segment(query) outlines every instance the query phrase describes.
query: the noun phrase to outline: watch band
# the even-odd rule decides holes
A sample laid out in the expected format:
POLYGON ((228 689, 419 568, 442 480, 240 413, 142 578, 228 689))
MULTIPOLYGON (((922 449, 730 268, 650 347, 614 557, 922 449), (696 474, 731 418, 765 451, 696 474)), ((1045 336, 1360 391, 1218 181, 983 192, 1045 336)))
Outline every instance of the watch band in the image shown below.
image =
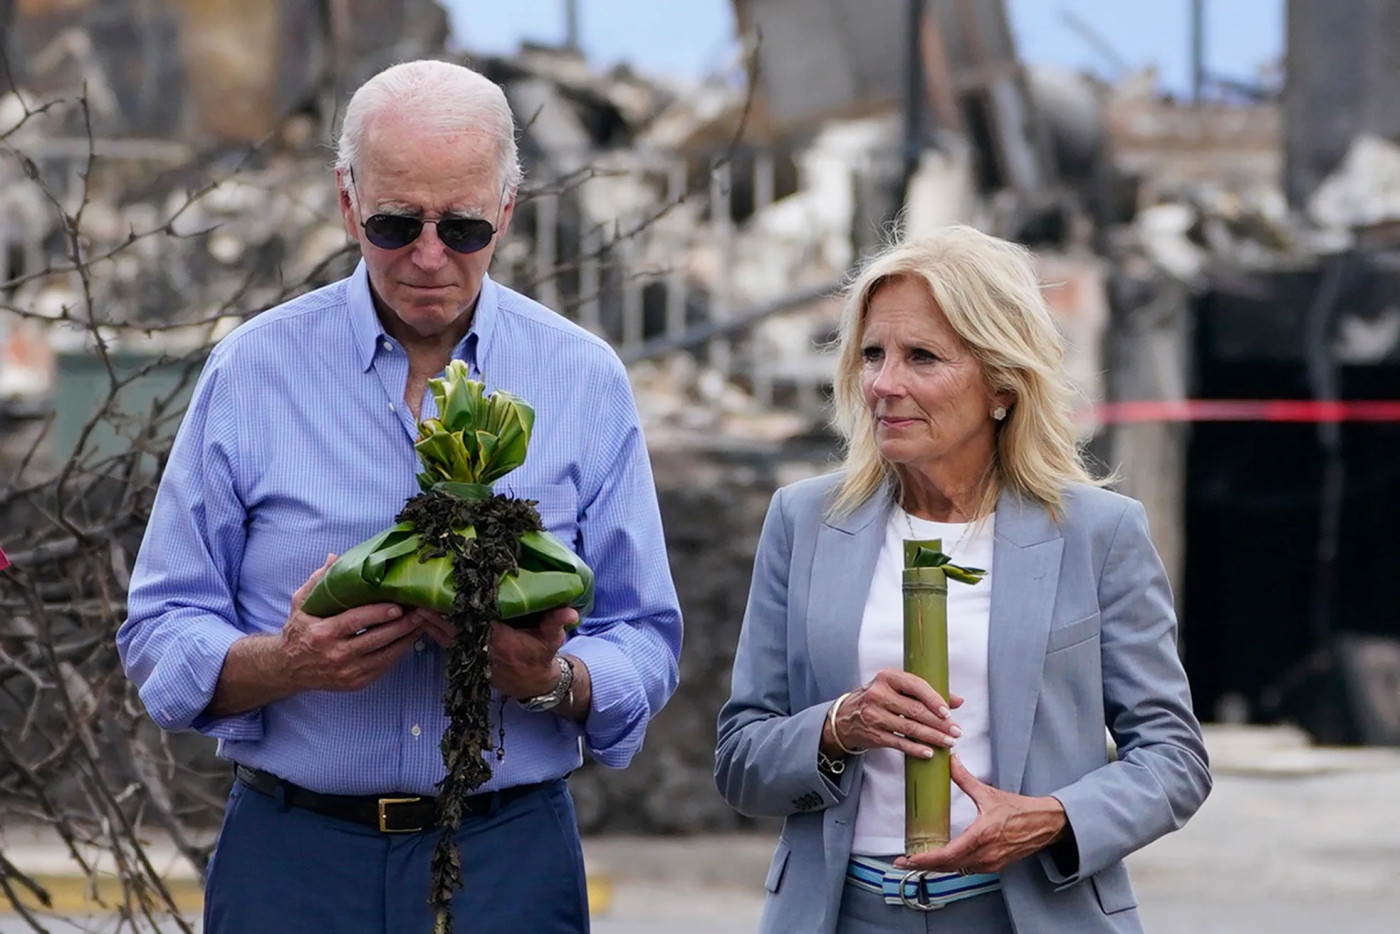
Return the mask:
POLYGON ((555 656, 560 672, 560 676, 554 687, 546 693, 529 698, 519 700, 520 707, 532 712, 544 712, 552 710, 561 704, 572 692, 574 673, 571 663, 562 655, 555 656))

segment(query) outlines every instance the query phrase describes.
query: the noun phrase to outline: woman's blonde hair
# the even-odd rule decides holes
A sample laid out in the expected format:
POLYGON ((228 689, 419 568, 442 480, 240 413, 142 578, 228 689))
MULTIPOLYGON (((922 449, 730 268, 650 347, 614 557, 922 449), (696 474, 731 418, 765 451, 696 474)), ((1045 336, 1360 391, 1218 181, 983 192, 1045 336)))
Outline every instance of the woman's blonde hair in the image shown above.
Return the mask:
POLYGON ((875 440, 873 417, 865 405, 862 387, 862 339, 871 299, 882 286, 906 278, 922 282, 954 331, 981 366, 991 392, 1011 394, 1013 401, 1004 420, 997 423, 994 459, 979 502, 977 518, 993 511, 1000 489, 1007 488, 1058 513, 1064 490, 1072 483, 1098 484, 1085 466, 1073 426, 1073 405, 1076 393, 1063 368, 1064 340, 1042 295, 1030 252, 1023 247, 964 226, 950 226, 932 235, 898 242, 869 260, 847 292, 837 341, 838 361, 834 389, 834 422, 845 443, 845 474, 831 508, 832 515, 847 515, 888 483, 897 491, 901 480, 894 466, 881 455, 875 440))

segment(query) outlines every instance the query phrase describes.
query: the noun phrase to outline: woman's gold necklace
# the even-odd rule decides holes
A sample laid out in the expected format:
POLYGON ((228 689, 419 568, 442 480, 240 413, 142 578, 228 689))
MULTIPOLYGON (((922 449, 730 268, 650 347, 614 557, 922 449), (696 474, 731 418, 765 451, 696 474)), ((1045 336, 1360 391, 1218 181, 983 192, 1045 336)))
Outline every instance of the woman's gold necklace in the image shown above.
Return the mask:
MULTIPOLYGON (((943 553, 952 558, 977 523, 975 520, 964 523, 965 528, 951 547, 942 549, 943 553)), ((913 528, 912 517, 909 511, 901 506, 901 511, 904 516, 911 540, 917 540, 918 536, 913 528)))

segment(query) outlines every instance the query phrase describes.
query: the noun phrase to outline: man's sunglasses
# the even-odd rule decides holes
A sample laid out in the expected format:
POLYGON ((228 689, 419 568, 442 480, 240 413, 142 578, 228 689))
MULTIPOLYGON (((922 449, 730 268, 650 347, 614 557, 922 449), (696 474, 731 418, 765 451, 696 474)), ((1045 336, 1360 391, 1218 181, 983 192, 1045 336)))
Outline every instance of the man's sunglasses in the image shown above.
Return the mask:
MULTIPOLYGON (((361 223, 368 240, 375 246, 387 250, 400 249, 414 242, 421 234, 425 224, 435 223, 438 237, 446 247, 460 254, 471 254, 484 249, 496 235, 498 229, 486 219, 476 218, 443 217, 433 220, 407 215, 379 213, 371 216, 361 223)), ((351 185, 359 202, 353 167, 350 171, 351 185)), ((502 204, 506 200, 503 191, 502 204)))
POLYGON ((476 253, 486 247, 496 235, 496 228, 486 219, 447 217, 430 220, 408 215, 374 214, 361 223, 370 243, 382 249, 397 250, 409 245, 419 237, 425 225, 429 223, 435 224, 438 237, 446 247, 460 254, 476 253))

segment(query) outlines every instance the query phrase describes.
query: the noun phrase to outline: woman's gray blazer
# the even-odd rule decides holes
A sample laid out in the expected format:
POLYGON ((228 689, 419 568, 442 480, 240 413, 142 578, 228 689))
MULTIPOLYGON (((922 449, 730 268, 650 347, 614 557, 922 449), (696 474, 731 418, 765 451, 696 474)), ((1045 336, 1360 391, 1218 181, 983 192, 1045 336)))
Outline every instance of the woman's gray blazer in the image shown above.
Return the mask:
MULTIPOLYGON (((1088 485, 1069 489, 1059 523, 1042 507, 1004 493, 997 504, 988 652, 994 787, 1027 795, 1053 795, 1065 805, 1078 860, 1061 867, 1044 852, 1003 869, 1003 893, 1017 931, 1134 932, 1142 930, 1123 857, 1182 824, 1200 807, 1211 786, 1206 753, 1176 646, 1176 624, 1168 582, 1148 534, 1145 511, 1138 501, 1088 485), (1117 745, 1116 759, 1109 761, 1105 724, 1117 745)), ((890 506, 888 495, 878 495, 844 519, 828 521, 825 514, 839 474, 795 483, 776 492, 764 523, 732 679, 732 695, 719 716, 716 781, 726 801, 745 814, 786 818, 768 877, 761 932, 832 932, 835 928, 862 773, 858 757, 836 785, 817 771, 817 750, 825 712, 837 695, 858 687, 857 637, 890 506)))

